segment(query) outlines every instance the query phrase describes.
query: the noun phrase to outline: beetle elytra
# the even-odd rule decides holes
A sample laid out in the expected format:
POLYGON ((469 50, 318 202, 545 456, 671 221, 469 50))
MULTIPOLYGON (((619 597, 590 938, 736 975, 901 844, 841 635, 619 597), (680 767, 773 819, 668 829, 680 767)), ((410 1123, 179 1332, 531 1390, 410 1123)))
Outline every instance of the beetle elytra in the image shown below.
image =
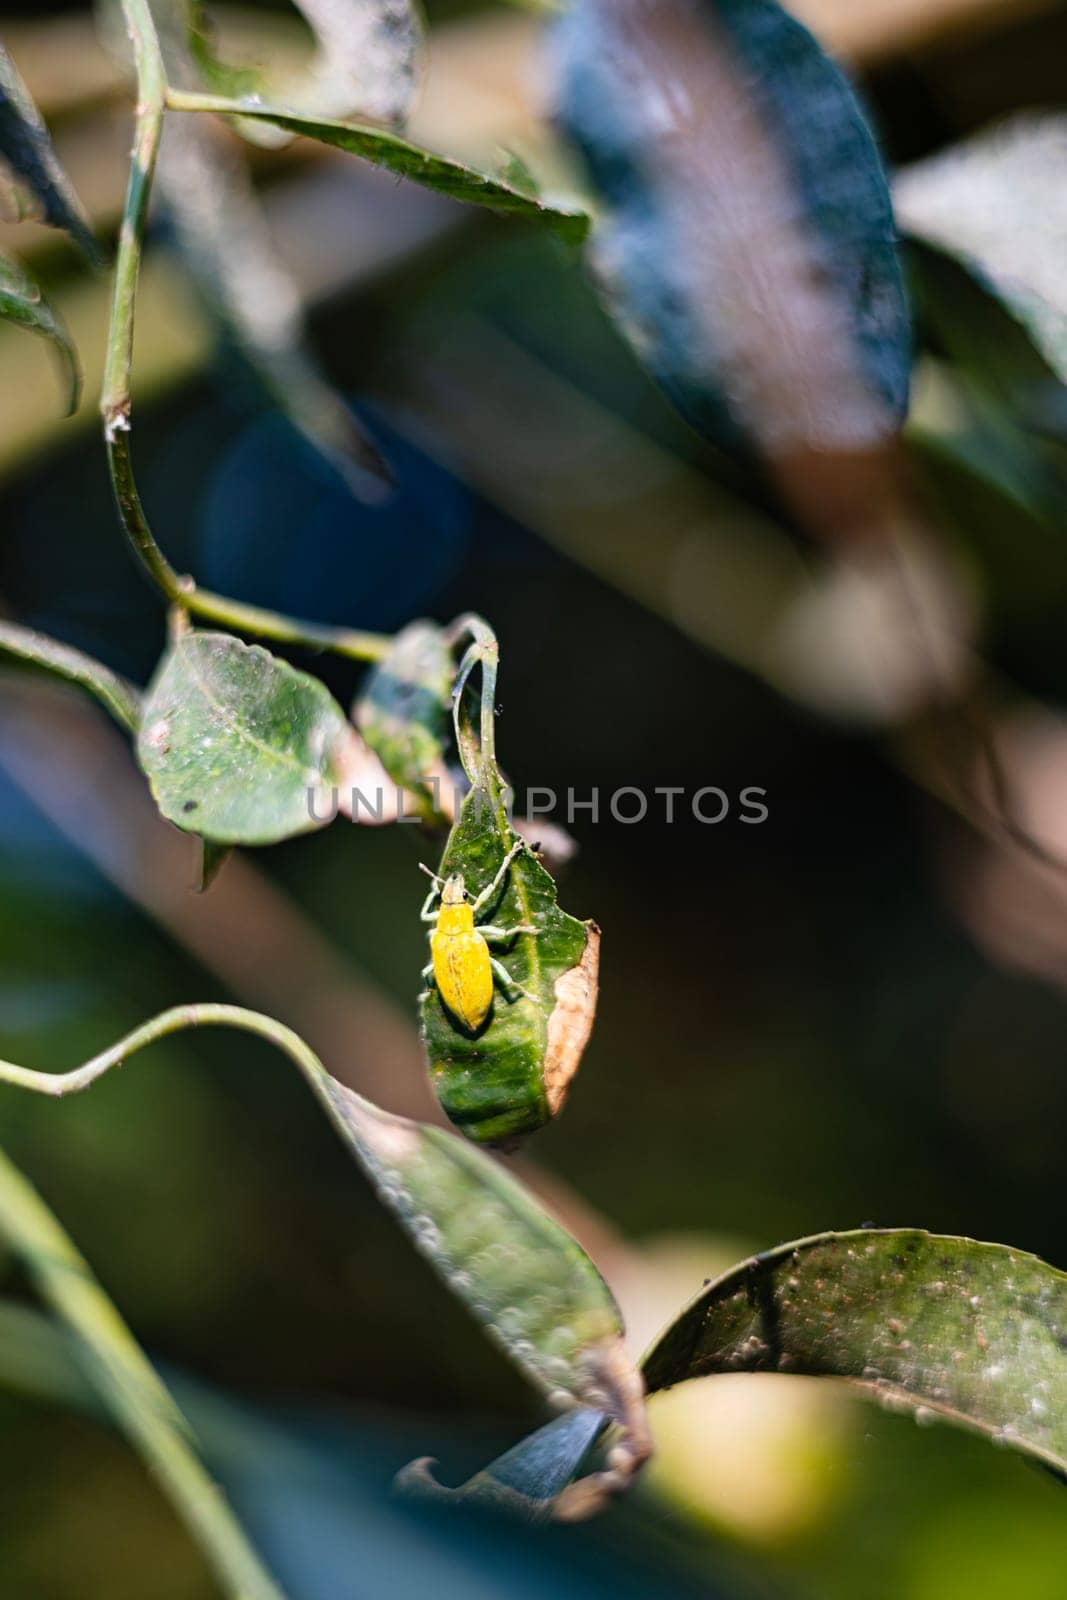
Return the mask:
POLYGON ((507 929, 489 925, 476 925, 477 915, 498 896, 513 860, 526 847, 521 839, 512 847, 492 881, 471 901, 462 874, 453 874, 444 880, 424 867, 434 881, 422 909, 421 920, 434 926, 430 938, 432 960, 423 971, 424 978, 433 981, 448 1013, 467 1033, 476 1034, 485 1023, 492 1005, 495 984, 499 984, 506 998, 513 1000, 519 995, 534 998, 511 978, 504 966, 491 955, 490 945, 505 943, 520 934, 536 935, 539 930, 527 923, 507 929))

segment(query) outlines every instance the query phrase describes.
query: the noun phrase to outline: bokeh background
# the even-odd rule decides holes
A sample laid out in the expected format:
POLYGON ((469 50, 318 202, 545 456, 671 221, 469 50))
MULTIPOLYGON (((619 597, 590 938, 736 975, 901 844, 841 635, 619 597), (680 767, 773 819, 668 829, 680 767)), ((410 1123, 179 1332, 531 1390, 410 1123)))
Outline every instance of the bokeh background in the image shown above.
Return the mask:
MULTIPOLYGON (((638 1345, 711 1273, 753 1249, 827 1228, 910 1224, 1008 1242, 1065 1266, 1067 876, 960 818, 938 777, 958 727, 887 691, 847 583, 768 514, 673 414, 611 329, 576 260, 532 229, 459 209, 344 159, 299 147, 255 157, 255 174, 279 248, 307 298, 312 347, 386 448, 400 487, 386 507, 364 507, 267 401, 201 306, 160 218, 151 238, 138 331, 135 451, 145 505, 170 560, 217 589, 292 612, 380 631, 477 608, 501 638, 499 751, 518 786, 766 789, 768 821, 624 825, 578 813, 562 898, 605 930, 598 1027, 565 1114, 521 1161, 592 1248, 623 1298, 638 1345)), ((1062 1600, 1067 1553, 1062 1490, 1014 1457, 799 1380, 734 1378, 693 1385, 653 1403, 661 1456, 639 1494, 593 1529, 534 1540, 495 1525, 419 1515, 388 1502, 390 1475, 412 1456, 435 1452, 455 1483, 539 1420, 538 1404, 384 1216, 294 1073, 255 1041, 208 1034, 169 1041, 86 1096, 54 1104, 8 1092, 0 1104, 2 1140, 68 1226, 149 1352, 226 1422, 216 1466, 294 1595, 693 1594, 840 1600, 1062 1600)), ((397 1111, 428 1111, 413 1010, 423 956, 418 862, 435 848, 414 829, 336 828, 229 864, 208 896, 194 896, 192 845, 156 818, 126 746, 95 710, 72 696, 6 673, 0 703, 0 1050, 35 1067, 72 1066, 153 1012, 185 999, 234 999, 271 1010, 303 1031, 337 1074, 397 1111)), ((963 342, 949 342, 925 298, 914 451, 938 481, 950 576, 996 687, 993 721, 1021 810, 1051 851, 1067 845, 1065 462, 1054 425, 1035 447, 1003 397, 970 402, 965 353, 1000 334, 994 303, 950 291, 963 342)), ((8 611, 146 682, 163 643, 164 614, 121 544, 94 418, 107 295, 59 237, 30 224, 2 228, 57 298, 86 359, 87 399, 65 423, 46 349, 14 330, 0 336, 0 591, 8 611)), ((14 1600, 204 1600, 214 1592, 200 1557, 131 1454, 100 1421, 56 1403, 0 1348, 0 1592, 14 1600)), ((1064 102, 1067 8, 1049 2, 816 0, 798 7, 861 76, 891 160, 911 163, 1017 110, 1064 102)), ((539 21, 510 7, 441 2, 417 132, 437 147, 485 161, 510 148, 558 176, 566 168, 541 119, 539 21)), ((126 89, 85 8, 2 6, 3 30, 103 238, 117 223, 129 126, 126 89)), ((294 17, 265 6, 218 16, 254 55, 300 48, 294 17)), ((356 669, 295 654, 349 700, 356 669)))

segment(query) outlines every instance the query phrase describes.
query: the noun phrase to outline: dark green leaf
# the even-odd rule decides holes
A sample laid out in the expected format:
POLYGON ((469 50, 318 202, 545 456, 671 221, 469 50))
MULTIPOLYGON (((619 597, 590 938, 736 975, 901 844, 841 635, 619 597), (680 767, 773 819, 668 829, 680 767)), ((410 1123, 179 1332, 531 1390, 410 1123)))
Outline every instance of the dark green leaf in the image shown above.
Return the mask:
POLYGON ((1001 1246, 912 1230, 867 1230, 814 1237, 756 1256, 706 1287, 659 1338, 642 1363, 649 1393, 695 1377, 733 1371, 773 1371, 850 1379, 889 1406, 914 1411, 921 1422, 941 1416, 1062 1471, 1067 1470, 1067 1276, 1033 1256, 1001 1246))
POLYGON ((396 1212, 416 1244, 457 1295, 530 1379, 559 1405, 575 1400, 620 1420, 643 1452, 644 1426, 640 1385, 621 1347, 621 1317, 610 1290, 580 1245, 546 1212, 532 1195, 491 1157, 444 1130, 382 1112, 322 1071, 308 1077, 340 1130, 371 1175, 384 1202, 396 1212))
POLYGON ((556 28, 561 72, 559 123, 580 147, 606 210, 594 240, 596 269, 611 308, 647 366, 694 425, 727 447, 744 442, 771 457, 797 448, 867 448, 891 438, 906 412, 910 366, 910 333, 889 190, 870 131, 848 82, 805 29, 772 0, 663 0, 657 7, 577 0, 556 28))
POLYGON ((101 264, 102 256, 83 209, 57 157, 44 122, 7 52, 0 45, 0 153, 40 201, 45 221, 66 230, 94 264, 101 264))
POLYGON ((443 630, 431 622, 413 622, 397 636, 391 650, 368 674, 352 715, 369 748, 376 754, 389 775, 401 788, 419 797, 425 817, 431 818, 440 811, 440 796, 433 783, 445 780, 444 745, 448 728, 455 664, 443 630))
POLYGON ((588 231, 589 219, 585 212, 536 200, 501 180, 493 178, 450 158, 433 154, 385 130, 367 125, 316 118, 286 107, 262 105, 248 100, 171 92, 170 104, 179 111, 203 111, 261 121, 349 152, 458 201, 525 218, 541 220, 566 242, 580 243, 588 231))
POLYGON ((69 387, 68 415, 77 411, 81 390, 81 371, 76 351, 63 322, 44 297, 40 289, 23 269, 6 257, 0 256, 0 320, 16 323, 49 339, 57 349, 64 363, 69 387))
POLYGON ((249 646, 224 633, 194 631, 181 636, 166 655, 148 692, 137 753, 162 814, 181 828, 221 844, 268 844, 323 825, 334 816, 336 795, 355 736, 341 710, 321 682, 292 668, 259 646, 249 646))
POLYGON ((141 721, 141 701, 139 693, 133 686, 101 663, 71 647, 35 631, 7 621, 0 621, 0 655, 40 670, 83 688, 96 697, 126 732, 136 733, 141 721))

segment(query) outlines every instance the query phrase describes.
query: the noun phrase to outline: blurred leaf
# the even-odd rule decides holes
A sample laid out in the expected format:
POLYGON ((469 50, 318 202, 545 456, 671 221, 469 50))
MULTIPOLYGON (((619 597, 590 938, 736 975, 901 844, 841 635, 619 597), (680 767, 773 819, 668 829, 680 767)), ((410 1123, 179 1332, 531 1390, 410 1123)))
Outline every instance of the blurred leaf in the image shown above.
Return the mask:
POLYGON ((1031 1255, 1002 1246, 911 1230, 859 1230, 813 1237, 755 1256, 706 1287, 662 1334, 644 1359, 643 1370, 650 1394, 694 1377, 734 1371, 772 1371, 851 1379, 891 1408, 913 1411, 921 1423, 941 1416, 1063 1472, 1067 1467, 1067 1276, 1031 1255))
POLYGON ((1026 412, 1037 413, 1053 390, 1064 391, 1058 375, 1035 344, 1024 326, 991 287, 950 254, 914 238, 909 243, 907 254, 918 312, 927 333, 955 366, 979 383, 1001 406, 1010 408, 1013 422, 1026 412))
POLYGON ((350 489, 362 500, 380 499, 392 475, 349 407, 325 378, 306 345, 301 293, 280 259, 239 150, 214 136, 216 130, 193 118, 175 118, 168 123, 157 176, 174 220, 177 242, 205 300, 276 403, 306 440, 341 472, 350 489))
POLYGON ((537 932, 518 932, 499 957, 516 991, 503 996, 497 984, 488 1018, 476 1032, 467 1031, 446 1007, 434 983, 421 997, 422 1030, 434 1089, 446 1114, 471 1140, 504 1146, 540 1128, 560 1111, 594 1024, 597 994, 600 932, 593 922, 581 922, 563 912, 557 904, 555 883, 511 824, 507 793, 496 762, 494 733, 497 645, 486 625, 474 618, 471 630, 476 641, 464 657, 455 692, 456 738, 471 789, 464 800, 438 869, 441 879, 460 873, 473 899, 493 881, 514 847, 520 844, 495 901, 487 906, 482 920, 504 929, 535 928, 537 932), (468 722, 469 682, 476 664, 481 669, 478 732, 468 722))
POLYGON ((81 392, 81 373, 77 353, 63 322, 44 297, 39 287, 22 268, 0 254, 0 320, 16 323, 48 338, 60 353, 67 373, 69 388, 67 414, 73 414, 78 408, 81 392))
POLYGON ((102 253, 92 233, 84 210, 58 160, 45 124, 8 53, 0 45, 0 153, 41 202, 44 219, 51 225, 66 230, 93 264, 102 264, 102 253))
POLYGON ((900 221, 909 232, 958 257, 996 293, 1031 336, 1042 358, 1063 379, 1067 379, 1067 295, 1062 272, 1062 245, 1067 222, 1067 205, 1062 180, 1067 151, 1067 115, 1022 115, 902 171, 895 180, 894 193, 900 221))
POLYGON ((227 634, 194 630, 181 636, 164 657, 147 694, 137 754, 161 813, 180 828, 220 844, 268 844, 326 824, 335 815, 334 791, 343 780, 345 759, 354 736, 339 707, 319 680, 297 671, 261 647, 247 645, 227 634))
POLYGON ((560 1496, 577 1474, 585 1457, 608 1425, 610 1419, 599 1412, 580 1406, 531 1434, 455 1490, 441 1485, 432 1474, 433 1459, 424 1457, 402 1470, 395 1479, 398 1490, 418 1496, 455 1502, 472 1502, 493 1507, 534 1522, 550 1518, 560 1496))
POLYGON ((101 663, 73 648, 30 629, 11 622, 0 620, 0 655, 33 667, 83 688, 94 695, 126 732, 136 733, 141 721, 141 702, 139 692, 129 683, 101 663))
POLYGON ((141 1455, 208 1558, 225 1592, 236 1600, 283 1600, 282 1594, 264 1570, 225 1501, 196 1456, 188 1424, 74 1244, 23 1175, 0 1152, 0 1231, 45 1299, 75 1337, 81 1363, 112 1416, 141 1455))
POLYGON ((412 0, 294 0, 314 30, 319 49, 306 86, 299 89, 299 103, 318 115, 368 118, 400 129, 406 122, 416 94, 423 43, 422 25, 412 0))
POLYGON ((584 211, 545 203, 457 161, 431 153, 387 131, 367 125, 323 119, 278 106, 265 106, 252 101, 171 91, 168 102, 177 110, 242 117, 273 124, 288 131, 347 151, 453 199, 519 217, 541 220, 567 243, 580 243, 588 231, 589 219, 584 211))
POLYGON ((610 308, 651 372, 695 427, 730 448, 744 441, 771 456, 798 448, 867 448, 894 434, 906 411, 910 369, 910 331, 888 186, 870 130, 848 82, 804 27, 771 0, 665 0, 658 6, 615 6, 607 0, 577 0, 555 28, 560 76, 558 121, 581 150, 606 209, 594 239, 594 267, 610 308))
POLYGON ((455 664, 443 630, 431 622, 415 621, 398 634, 389 653, 370 670, 353 711, 353 720, 391 778, 403 789, 419 797, 426 819, 432 819, 441 808, 431 780, 445 778, 444 747, 447 731, 455 664))

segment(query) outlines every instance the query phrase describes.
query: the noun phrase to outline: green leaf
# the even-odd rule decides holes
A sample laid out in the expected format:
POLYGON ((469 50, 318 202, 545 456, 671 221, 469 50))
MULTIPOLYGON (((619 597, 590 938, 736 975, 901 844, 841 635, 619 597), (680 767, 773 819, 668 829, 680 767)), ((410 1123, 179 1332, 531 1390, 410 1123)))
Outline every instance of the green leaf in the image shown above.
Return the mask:
MULTIPOLYGON (((488 1023, 474 1036, 460 1029, 432 984, 421 1000, 421 1020, 434 1090, 450 1120, 470 1138, 482 1143, 506 1145, 541 1128, 561 1109, 591 1030, 596 999, 600 933, 594 924, 575 919, 558 908, 555 883, 528 847, 513 860, 499 899, 491 909, 493 923, 502 927, 535 926, 538 935, 520 934, 497 956, 515 984, 528 992, 508 1000, 497 987, 488 1023)), ((517 838, 499 804, 486 789, 476 786, 465 799, 438 870, 442 878, 461 872, 472 895, 490 883, 517 838)))
POLYGON ((853 449, 880 445, 895 434, 906 412, 911 359, 909 325, 889 189, 869 127, 846 78, 803 26, 772 0, 667 0, 655 7, 577 0, 555 27, 560 82, 558 121, 580 149, 604 208, 593 243, 593 264, 608 307, 646 366, 693 426, 729 449, 742 444, 771 457, 796 448, 853 449))
POLYGON ((136 733, 141 721, 141 699, 138 691, 124 679, 99 662, 72 647, 15 623, 0 620, 0 655, 42 671, 83 688, 93 694, 126 732, 136 733))
POLYGON ((912 1410, 921 1422, 940 1416, 1063 1472, 1067 1470, 1067 1276, 1033 1256, 1001 1246, 913 1230, 862 1230, 818 1236, 774 1249, 739 1265, 704 1289, 658 1339, 642 1363, 650 1394, 694 1377, 736 1371, 774 1371, 849 1379, 891 1408, 912 1410))
POLYGON ((390 652, 369 671, 353 711, 353 721, 396 785, 418 797, 427 821, 440 813, 440 797, 433 785, 445 779, 444 748, 448 728, 455 663, 443 630, 431 622, 415 621, 397 635, 390 652))
POLYGON ((223 1591, 235 1600, 283 1600, 283 1596, 261 1564, 222 1495, 197 1458, 189 1425, 64 1229, 18 1169, 0 1151, 0 1236, 16 1255, 41 1294, 73 1336, 82 1368, 109 1411, 173 1502, 213 1567, 223 1591))
POLYGON ((433 1087, 449 1119, 474 1141, 507 1147, 546 1124, 560 1110, 581 1059, 593 1025, 597 997, 600 933, 594 922, 581 922, 559 909, 554 881, 511 824, 507 793, 495 757, 496 640, 479 618, 466 618, 451 631, 468 631, 473 639, 457 678, 454 708, 457 744, 472 788, 464 800, 438 870, 441 879, 460 873, 472 899, 492 883, 509 853, 520 845, 494 902, 486 907, 483 919, 502 929, 531 928, 537 932, 518 932, 497 955, 513 986, 509 995, 497 985, 488 1019, 475 1034, 465 1029, 447 1009, 433 983, 421 997, 421 1023, 433 1087), (478 730, 469 723, 469 684, 475 668, 481 668, 478 730))
POLYGON ((1067 299, 1062 276, 1062 241, 1067 219, 1062 180, 1064 158, 1067 154, 1067 117, 1060 113, 1018 116, 902 171, 894 183, 894 195, 901 223, 911 234, 956 257, 999 297, 1015 319, 1027 330, 1041 356, 1062 380, 1067 380, 1067 299))
POLYGON ((543 221, 555 234, 568 243, 580 243, 588 233, 589 219, 586 212, 534 199, 500 179, 496 179, 452 159, 429 152, 388 131, 368 125, 318 118, 289 108, 259 104, 254 100, 191 94, 172 89, 167 99, 173 110, 202 111, 265 122, 359 156, 396 174, 458 201, 518 217, 543 221))
POLYGON ((210 1026, 233 1027, 253 1033, 283 1051, 294 1062, 386 1203, 440 1276, 534 1384, 561 1408, 576 1402, 608 1415, 624 1432, 610 1458, 610 1470, 593 1489, 611 1492, 630 1479, 651 1453, 641 1381, 623 1349, 621 1314, 604 1280, 577 1241, 493 1158, 448 1132, 384 1112, 332 1077, 298 1034, 271 1018, 226 1004, 200 1004, 174 1008, 146 1022, 115 1045, 74 1070, 56 1075, 0 1061, 0 1082, 57 1097, 85 1089, 147 1045, 185 1028, 210 1026))
POLYGON ((622 1319, 614 1299, 592 1261, 566 1230, 493 1158, 446 1131, 383 1112, 322 1071, 312 1082, 335 1122, 371 1176, 384 1203, 395 1212, 421 1252, 528 1378, 558 1405, 576 1401, 615 1417, 641 1441, 644 1427, 640 1385, 621 1345, 622 1319))
POLYGON ((73 414, 78 408, 81 392, 81 371, 76 351, 68 332, 58 313, 50 306, 39 287, 22 268, 0 254, 0 319, 18 324, 49 339, 58 351, 65 366, 69 388, 67 406, 68 414, 73 414))
POLYGON ((102 264, 102 253, 93 235, 83 208, 57 157, 44 122, 8 53, 0 45, 0 154, 40 201, 46 222, 66 231, 94 264, 102 264))
POLYGON ((266 845, 324 825, 335 815, 336 788, 344 781, 345 763, 355 736, 342 711, 320 681, 292 668, 259 646, 249 646, 223 633, 195 631, 182 635, 164 657, 148 691, 137 754, 162 815, 183 829, 220 844, 266 845))

